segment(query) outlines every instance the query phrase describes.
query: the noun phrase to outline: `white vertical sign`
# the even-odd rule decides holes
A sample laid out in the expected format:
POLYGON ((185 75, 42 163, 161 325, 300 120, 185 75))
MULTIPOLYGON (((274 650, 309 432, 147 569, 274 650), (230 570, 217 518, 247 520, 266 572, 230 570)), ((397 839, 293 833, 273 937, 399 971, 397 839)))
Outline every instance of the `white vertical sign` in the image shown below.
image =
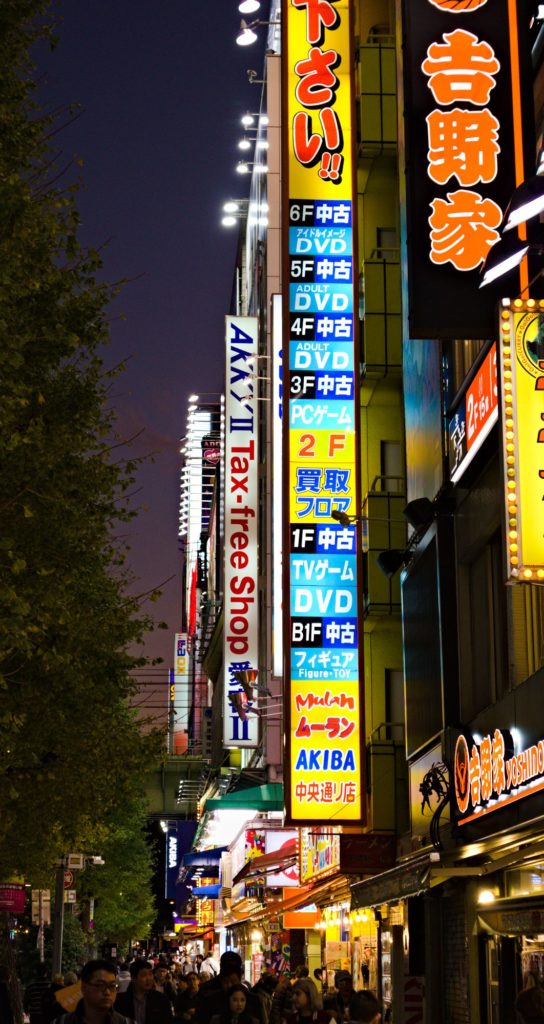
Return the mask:
POLYGON ((258 745, 259 730, 258 717, 254 712, 257 700, 250 701, 236 677, 237 671, 258 670, 259 659, 258 519, 259 511, 258 466, 258 430, 257 385, 253 377, 257 378, 258 320, 254 317, 227 316, 226 322, 225 483, 224 604, 224 686, 223 739, 225 747, 254 747, 258 745), (239 711, 233 706, 231 699, 235 694, 239 711))

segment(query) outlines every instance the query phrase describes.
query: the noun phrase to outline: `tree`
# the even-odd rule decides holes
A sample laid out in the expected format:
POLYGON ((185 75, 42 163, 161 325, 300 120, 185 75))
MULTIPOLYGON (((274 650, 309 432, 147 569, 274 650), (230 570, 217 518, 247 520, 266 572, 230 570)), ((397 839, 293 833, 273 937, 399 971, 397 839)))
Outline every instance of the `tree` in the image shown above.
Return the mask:
MULTIPOLYGON (((88 907, 90 898, 94 899, 94 926, 89 934, 89 942, 99 948, 105 940, 124 946, 132 940, 146 938, 156 915, 156 910, 151 892, 153 865, 152 855, 145 831, 145 805, 142 800, 134 799, 113 810, 107 823, 107 832, 99 850, 105 862, 104 866, 87 868, 77 880, 78 901, 88 907)), ((87 923, 90 917, 88 912, 82 916, 87 923)))
POLYGON ((129 497, 136 463, 124 454, 107 399, 113 373, 105 368, 101 354, 108 339, 107 309, 117 290, 96 280, 101 263, 96 252, 82 249, 77 236, 76 186, 59 173, 53 146, 61 118, 37 109, 29 51, 37 39, 54 39, 44 0, 3 0, 0 9, 0 373, 1 384, 0 430, 0 876, 22 875, 35 885, 46 884, 59 854, 82 849, 93 853, 115 809, 142 787, 142 773, 158 761, 163 738, 154 733, 143 734, 128 703, 133 687, 130 672, 140 662, 128 653, 151 625, 127 593, 126 551, 115 532, 133 514, 129 497))

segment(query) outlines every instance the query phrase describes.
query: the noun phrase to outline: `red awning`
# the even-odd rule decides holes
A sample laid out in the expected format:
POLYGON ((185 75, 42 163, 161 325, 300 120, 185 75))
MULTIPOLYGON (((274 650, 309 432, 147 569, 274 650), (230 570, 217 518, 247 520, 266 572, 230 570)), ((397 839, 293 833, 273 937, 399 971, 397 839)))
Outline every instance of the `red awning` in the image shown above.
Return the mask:
POLYGON ((293 865, 298 859, 298 843, 297 839, 291 839, 279 850, 253 858, 245 864, 243 868, 239 871, 233 879, 232 885, 235 885, 248 877, 267 874, 273 872, 277 872, 293 865))

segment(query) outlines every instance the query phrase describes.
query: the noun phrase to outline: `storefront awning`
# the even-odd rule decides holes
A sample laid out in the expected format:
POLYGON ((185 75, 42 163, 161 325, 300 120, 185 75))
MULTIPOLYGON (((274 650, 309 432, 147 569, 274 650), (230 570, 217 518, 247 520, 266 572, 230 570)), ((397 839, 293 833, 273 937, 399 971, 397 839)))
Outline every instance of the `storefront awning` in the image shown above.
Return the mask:
POLYGON ((261 875, 282 870, 296 863, 298 859, 298 841, 294 839, 286 843, 282 849, 274 852, 257 857, 252 858, 237 874, 233 879, 233 885, 251 876, 261 875))
POLYGON ((351 889, 351 905, 352 909, 372 907, 391 902, 395 902, 418 894, 429 889, 431 885, 429 854, 427 853, 424 859, 420 858, 407 864, 402 864, 371 878, 352 884, 351 889))
POLYGON ((210 876, 218 875, 221 856, 228 849, 226 846, 212 849, 187 853, 182 856, 182 863, 183 867, 194 869, 201 868, 206 869, 210 869, 210 876))
POLYGON ((283 785, 279 783, 267 783, 262 785, 250 787, 243 789, 236 789, 217 798, 207 799, 205 806, 205 811, 226 810, 239 810, 246 809, 254 811, 264 811, 283 810, 283 785))
POLYGON ((195 886, 191 891, 192 896, 196 898, 204 898, 215 899, 219 898, 220 884, 214 884, 216 885, 195 886))

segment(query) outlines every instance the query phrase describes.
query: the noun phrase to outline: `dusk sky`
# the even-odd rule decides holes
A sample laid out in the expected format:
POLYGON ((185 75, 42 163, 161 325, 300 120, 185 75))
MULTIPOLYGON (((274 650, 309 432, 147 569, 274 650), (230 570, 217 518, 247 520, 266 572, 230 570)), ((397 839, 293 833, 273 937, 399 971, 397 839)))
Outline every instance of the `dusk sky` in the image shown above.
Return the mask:
POLYGON ((220 227, 221 204, 229 198, 247 195, 248 180, 234 170, 241 153, 236 146, 243 133, 241 115, 259 110, 261 86, 248 84, 247 68, 262 69, 262 47, 240 48, 234 43, 240 22, 237 0, 63 0, 58 48, 51 54, 39 53, 40 97, 50 107, 81 103, 83 114, 57 137, 61 167, 72 157, 83 160, 83 169, 71 168, 68 177, 82 176, 83 188, 76 202, 82 219, 81 241, 102 250, 105 280, 131 279, 111 310, 112 343, 104 357, 108 366, 127 358, 127 369, 114 386, 113 397, 122 436, 140 435, 130 449, 134 455, 154 453, 154 462, 140 471, 138 502, 144 509, 130 533, 132 571, 139 579, 137 592, 146 591, 170 577, 160 603, 148 607, 155 617, 166 620, 171 630, 151 635, 145 653, 164 656, 166 668, 172 664, 174 630, 179 629, 181 564, 177 536, 180 461, 178 440, 183 434, 188 394, 220 391, 223 379, 223 318, 229 310, 237 232, 220 227))

